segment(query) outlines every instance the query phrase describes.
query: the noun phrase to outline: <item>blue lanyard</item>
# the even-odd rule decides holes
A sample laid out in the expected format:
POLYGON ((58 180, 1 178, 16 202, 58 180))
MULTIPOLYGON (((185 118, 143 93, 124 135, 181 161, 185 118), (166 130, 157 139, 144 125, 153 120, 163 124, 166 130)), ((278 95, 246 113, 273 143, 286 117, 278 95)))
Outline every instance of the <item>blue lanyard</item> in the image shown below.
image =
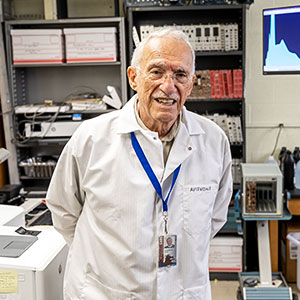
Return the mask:
POLYGON ((163 199, 161 186, 148 161, 136 137, 134 133, 135 132, 131 132, 131 142, 136 154, 140 161, 146 173, 152 184, 158 195, 163 202, 163 211, 166 212, 168 211, 168 201, 178 176, 180 170, 181 164, 176 168, 174 172, 171 186, 167 196, 166 199, 163 199))

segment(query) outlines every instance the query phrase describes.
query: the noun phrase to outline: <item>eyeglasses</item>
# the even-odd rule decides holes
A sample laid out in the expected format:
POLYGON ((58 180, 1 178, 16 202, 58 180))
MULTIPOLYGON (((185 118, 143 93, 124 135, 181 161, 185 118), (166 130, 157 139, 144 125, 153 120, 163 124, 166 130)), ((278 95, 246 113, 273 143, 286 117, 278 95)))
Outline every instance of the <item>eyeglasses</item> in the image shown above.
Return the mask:
POLYGON ((171 73, 166 71, 162 69, 154 69, 147 72, 146 73, 141 71, 140 71, 145 77, 152 81, 158 81, 162 79, 166 80, 169 76, 175 81, 180 84, 186 84, 191 78, 190 74, 184 71, 178 71, 171 73))

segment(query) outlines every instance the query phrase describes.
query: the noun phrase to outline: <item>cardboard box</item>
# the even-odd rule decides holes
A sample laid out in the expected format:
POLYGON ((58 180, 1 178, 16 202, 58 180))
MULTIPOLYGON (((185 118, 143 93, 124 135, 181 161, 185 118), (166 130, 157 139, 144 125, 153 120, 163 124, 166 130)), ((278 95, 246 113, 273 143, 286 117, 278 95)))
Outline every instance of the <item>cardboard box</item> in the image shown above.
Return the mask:
POLYGON ((62 33, 62 29, 37 29, 27 30, 21 29, 12 29, 10 33, 12 37, 13 64, 44 64, 63 63, 64 59, 64 48, 62 33))
POLYGON ((210 272, 242 272, 242 251, 243 239, 240 237, 221 237, 217 236, 211 241, 209 259, 209 268, 210 272))
POLYGON ((281 224, 281 237, 280 241, 281 253, 281 264, 282 272, 284 273, 286 281, 289 282, 296 282, 297 280, 297 261, 295 255, 295 249, 290 249, 290 245, 289 240, 286 239, 287 234, 294 232, 300 232, 300 217, 293 217, 291 221, 283 222, 281 224))
POLYGON ((94 62, 112 62, 117 61, 116 33, 116 28, 112 27, 107 27, 105 28, 70 28, 64 29, 65 38, 66 42, 66 59, 67 63, 94 62))

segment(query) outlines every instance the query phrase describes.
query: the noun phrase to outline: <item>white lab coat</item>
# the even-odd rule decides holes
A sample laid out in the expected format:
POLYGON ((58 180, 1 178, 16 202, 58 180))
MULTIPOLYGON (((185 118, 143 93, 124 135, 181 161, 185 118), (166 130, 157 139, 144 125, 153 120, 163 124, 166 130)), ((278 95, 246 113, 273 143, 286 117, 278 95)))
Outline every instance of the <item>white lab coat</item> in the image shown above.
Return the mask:
POLYGON ((99 116, 84 122, 74 134, 62 152, 51 182, 47 196, 47 204, 51 210, 55 228, 62 233, 70 247, 65 276, 64 294, 66 300, 194 300, 211 300, 208 265, 209 241, 226 222, 227 210, 232 191, 230 146, 224 132, 210 120, 183 109, 182 120, 165 168, 163 157, 163 148, 157 133, 141 129, 136 120, 134 113, 135 96, 121 110, 99 116), (138 159, 131 144, 130 134, 133 130, 162 186, 164 197, 170 189, 173 172, 178 165, 182 164, 180 172, 169 202, 169 234, 177 234, 177 266, 158 268, 158 237, 163 235, 162 201, 158 197, 138 159))

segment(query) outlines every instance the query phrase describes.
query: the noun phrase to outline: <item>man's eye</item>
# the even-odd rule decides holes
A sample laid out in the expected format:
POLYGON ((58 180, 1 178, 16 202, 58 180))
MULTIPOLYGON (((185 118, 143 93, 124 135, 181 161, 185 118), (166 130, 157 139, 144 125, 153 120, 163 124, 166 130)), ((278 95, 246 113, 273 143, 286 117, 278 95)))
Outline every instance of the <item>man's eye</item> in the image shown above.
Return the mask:
POLYGON ((150 73, 150 74, 155 75, 160 75, 163 73, 159 70, 152 70, 150 73))
POLYGON ((187 74, 185 73, 176 73, 176 77, 180 78, 184 78, 187 77, 187 74))

